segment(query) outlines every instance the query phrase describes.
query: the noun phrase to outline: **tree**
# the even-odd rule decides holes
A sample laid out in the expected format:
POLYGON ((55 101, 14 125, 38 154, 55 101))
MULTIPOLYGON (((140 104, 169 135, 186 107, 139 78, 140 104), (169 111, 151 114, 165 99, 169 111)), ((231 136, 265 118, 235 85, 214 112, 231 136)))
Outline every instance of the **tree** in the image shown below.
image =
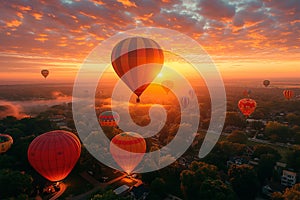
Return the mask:
POLYGON ((258 166, 258 176, 262 184, 266 178, 271 178, 273 174, 274 168, 275 163, 276 165, 276 160, 274 155, 272 154, 265 154, 261 155, 258 166))
POLYGON ((227 135, 227 140, 233 143, 235 143, 246 144, 248 140, 248 138, 242 131, 238 131, 237 130, 233 131, 228 137, 227 135))
POLYGON ((91 200, 129 200, 132 198, 128 197, 123 197, 119 196, 112 191, 113 190, 109 190, 107 191, 102 194, 97 194, 92 197, 91 200))
POLYGON ((0 171, 0 190, 1 198, 15 197, 16 195, 25 194, 30 195, 32 192, 32 184, 33 180, 31 176, 27 174, 24 174, 18 171, 14 171, 9 169, 3 169, 1 170, 0 171))
POLYGON ((243 155, 243 154, 245 150, 245 146, 244 144, 234 143, 227 141, 221 141, 223 142, 218 142, 214 148, 213 149, 211 153, 202 160, 210 164, 216 165, 219 169, 226 169, 226 161, 231 157, 236 156, 243 155))
POLYGON ((228 112, 227 111, 226 116, 224 127, 229 126, 242 127, 240 128, 245 127, 246 124, 244 119, 242 119, 238 113, 239 112, 228 112))
POLYGON ((260 145, 255 145, 254 148, 253 156, 259 158, 262 156, 260 155, 266 154, 270 154, 274 155, 275 160, 277 161, 281 159, 281 156, 277 150, 270 146, 269 145, 259 144, 260 145))
POLYGON ((257 175, 253 168, 254 167, 252 167, 248 165, 231 165, 230 169, 228 171, 229 180, 231 184, 233 189, 236 193, 239 198, 241 199, 250 200, 254 199, 259 189, 259 185, 257 175))
POLYGON ((287 163, 289 167, 289 168, 293 168, 293 169, 298 171, 299 169, 300 171, 300 148, 299 148, 297 149, 296 149, 291 152, 287 155, 287 163))
POLYGON ((300 125, 300 117, 297 115, 293 113, 288 113, 286 116, 286 118, 289 124, 296 125, 300 125))
POLYGON ((212 200, 232 200, 236 199, 236 196, 231 187, 225 184, 220 180, 216 180, 206 179, 202 184, 199 191, 199 197, 200 195, 201 199, 212 200))
POLYGON ((282 196, 285 200, 293 200, 300 199, 300 185, 299 183, 295 185, 291 188, 287 188, 282 196))
POLYGON ((163 199, 161 198, 165 197, 165 183, 164 179, 160 178, 155 178, 151 183, 151 185, 150 186, 152 195, 156 196, 156 199, 163 199))
POLYGON ((273 142, 286 142, 286 139, 289 138, 290 134, 290 130, 289 130, 288 126, 282 124, 277 122, 268 122, 265 129, 265 135, 269 137, 273 142))
POLYGON ((220 178, 218 174, 217 167, 213 165, 207 164, 203 162, 199 162, 193 161, 190 166, 188 170, 184 170, 182 171, 180 176, 181 184, 181 188, 184 194, 187 199, 202 199, 201 194, 199 191, 203 182, 208 179, 215 180, 221 179, 220 178))
POLYGON ((282 193, 280 192, 274 192, 273 194, 272 192, 271 199, 274 200, 284 200, 283 197, 282 193))

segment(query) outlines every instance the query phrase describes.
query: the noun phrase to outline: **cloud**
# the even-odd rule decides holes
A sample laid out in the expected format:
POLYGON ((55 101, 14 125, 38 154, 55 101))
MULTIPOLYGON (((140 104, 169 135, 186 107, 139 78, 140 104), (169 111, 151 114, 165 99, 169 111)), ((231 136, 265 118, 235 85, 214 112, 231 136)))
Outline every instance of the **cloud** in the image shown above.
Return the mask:
POLYGON ((207 17, 211 19, 219 20, 228 19, 232 18, 235 14, 235 8, 234 6, 224 2, 225 1, 219 0, 203 0, 199 3, 200 9, 201 7, 200 14, 201 14, 205 17, 207 17))

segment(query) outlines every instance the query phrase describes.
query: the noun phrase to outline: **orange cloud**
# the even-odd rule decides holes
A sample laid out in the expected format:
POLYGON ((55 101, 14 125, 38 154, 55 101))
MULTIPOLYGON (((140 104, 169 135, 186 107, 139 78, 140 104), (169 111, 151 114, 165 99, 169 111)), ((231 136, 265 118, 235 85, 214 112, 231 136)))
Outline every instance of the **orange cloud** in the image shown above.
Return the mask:
POLYGON ((121 3, 126 7, 137 7, 135 3, 130 1, 131 0, 117 0, 117 2, 121 3))
POLYGON ((11 21, 6 23, 6 26, 9 27, 17 27, 21 25, 23 23, 21 21, 17 20, 13 20, 11 21))

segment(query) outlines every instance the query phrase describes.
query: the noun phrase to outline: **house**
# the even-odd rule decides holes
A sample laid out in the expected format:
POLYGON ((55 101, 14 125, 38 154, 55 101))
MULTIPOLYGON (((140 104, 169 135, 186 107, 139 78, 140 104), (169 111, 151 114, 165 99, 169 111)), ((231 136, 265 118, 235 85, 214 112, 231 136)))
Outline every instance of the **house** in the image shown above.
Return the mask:
POLYGON ((227 161, 227 167, 229 167, 233 164, 238 165, 248 164, 249 162, 250 161, 243 157, 232 157, 234 158, 229 158, 231 159, 227 161))
POLYGON ((296 184, 296 182, 297 174, 294 172, 287 170, 283 170, 283 175, 281 177, 281 184, 285 186, 291 187, 296 184))
POLYGON ((142 184, 138 186, 133 186, 131 190, 130 189, 130 193, 134 200, 145 200, 149 193, 149 189, 148 189, 143 185, 145 184, 142 184))

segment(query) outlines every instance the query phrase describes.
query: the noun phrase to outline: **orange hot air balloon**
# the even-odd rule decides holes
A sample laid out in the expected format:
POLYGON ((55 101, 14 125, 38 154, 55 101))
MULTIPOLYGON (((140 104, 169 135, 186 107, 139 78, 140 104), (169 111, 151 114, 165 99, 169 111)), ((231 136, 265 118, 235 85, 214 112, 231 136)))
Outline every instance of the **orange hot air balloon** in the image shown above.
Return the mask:
POLYGON ((128 174, 130 174, 140 162, 142 159, 146 150, 146 143, 143 137, 140 135, 136 133, 132 132, 124 132, 117 135, 111 140, 110 147, 110 151, 114 159, 119 166, 128 174))
POLYGON ((75 165, 80 156, 81 150, 81 145, 79 139, 72 133, 67 131, 59 130, 55 130, 43 134, 37 137, 33 140, 29 146, 27 154, 29 162, 33 168, 45 178, 51 181, 59 181, 65 178, 71 171, 75 165))
POLYGON ((164 89, 167 94, 168 94, 170 90, 174 87, 174 82, 170 80, 165 80, 161 82, 161 85, 163 89, 164 89))
POLYGON ((44 78, 46 78, 49 74, 49 70, 45 69, 41 70, 41 73, 44 78))
POLYGON ((113 127, 117 126, 118 123, 120 119, 120 117, 118 113, 113 111, 104 111, 106 112, 102 112, 99 117, 99 121, 101 126, 108 126, 113 127))
POLYGON ((284 90, 283 93, 284 97, 288 100, 289 100, 294 96, 294 92, 291 90, 284 90))
POLYGON ((238 106, 240 110, 243 114, 244 115, 247 117, 248 117, 255 111, 257 104, 255 100, 247 98, 243 98, 245 99, 241 99, 238 103, 238 106))
POLYGON ((140 96, 148 86, 150 84, 142 84, 146 82, 151 83, 160 71, 162 67, 164 60, 163 51, 159 45, 153 40, 148 38, 138 37, 132 37, 123 40, 118 43, 112 50, 111 59, 112 65, 114 69, 117 74, 122 80, 137 96, 137 104, 140 100, 140 96))

